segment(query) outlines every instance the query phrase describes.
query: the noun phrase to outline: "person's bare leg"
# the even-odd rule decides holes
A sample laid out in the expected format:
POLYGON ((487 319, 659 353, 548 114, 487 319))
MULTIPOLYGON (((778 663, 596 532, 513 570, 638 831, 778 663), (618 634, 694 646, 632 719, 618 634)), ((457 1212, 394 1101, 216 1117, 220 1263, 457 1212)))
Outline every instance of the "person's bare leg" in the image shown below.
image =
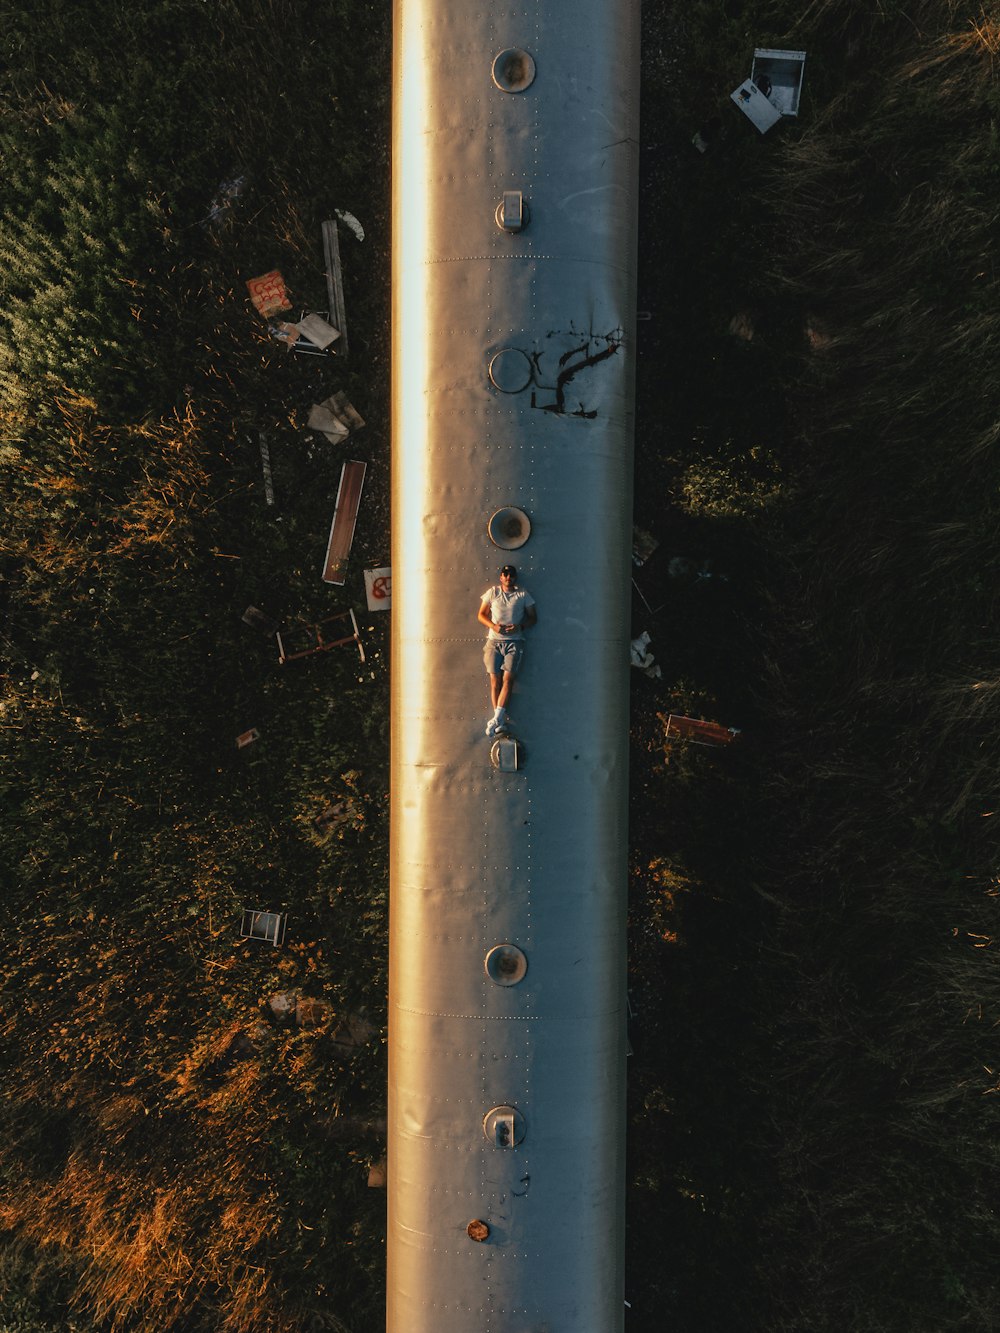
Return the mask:
POLYGON ((498 705, 498 700, 500 692, 500 677, 498 673, 490 673, 490 685, 491 707, 495 710, 498 705))
POLYGON ((494 707, 505 708, 512 688, 513 674, 507 671, 503 671, 503 681, 498 696, 495 698, 494 707))

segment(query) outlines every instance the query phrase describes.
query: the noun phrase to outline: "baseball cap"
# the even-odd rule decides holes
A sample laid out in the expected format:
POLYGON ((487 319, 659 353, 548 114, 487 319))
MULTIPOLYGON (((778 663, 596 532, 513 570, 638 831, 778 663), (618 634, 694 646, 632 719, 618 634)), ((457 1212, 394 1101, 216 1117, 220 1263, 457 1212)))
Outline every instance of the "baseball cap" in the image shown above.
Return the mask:
POLYGON ((508 564, 502 567, 500 571, 500 575, 509 575, 513 577, 517 576, 517 570, 515 566, 508 564))

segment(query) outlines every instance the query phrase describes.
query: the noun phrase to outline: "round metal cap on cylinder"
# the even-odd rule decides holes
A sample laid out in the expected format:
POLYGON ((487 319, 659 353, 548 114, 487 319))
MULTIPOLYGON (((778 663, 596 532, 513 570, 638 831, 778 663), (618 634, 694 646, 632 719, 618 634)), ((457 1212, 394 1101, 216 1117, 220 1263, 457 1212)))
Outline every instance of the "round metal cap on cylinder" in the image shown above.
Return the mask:
POLYGON ((505 943, 494 947, 487 954, 485 960, 485 969, 487 974, 494 983, 501 986, 512 986, 518 984, 525 976, 528 965, 526 955, 516 946, 505 943))
POLYGON ((535 78, 536 68, 533 58, 527 51, 517 48, 507 48, 496 55, 492 68, 492 78, 496 88, 508 93, 520 93, 531 85, 535 78))
POLYGON ((488 1237, 490 1233, 490 1228, 484 1221, 477 1219, 469 1222, 466 1229, 469 1236, 473 1241, 480 1242, 484 1242, 488 1237))
POLYGON ((483 1121, 484 1135, 490 1143, 499 1148, 514 1148, 524 1140, 526 1128, 523 1115, 514 1106, 504 1105, 493 1108, 487 1113, 483 1121))
POLYGON ((528 516, 522 509, 509 505, 494 512, 488 523, 488 535, 495 546, 507 550, 519 549, 527 542, 531 531, 531 524, 528 516))
POLYGON ((502 348, 491 357, 488 371, 490 379, 495 388, 504 393, 517 393, 526 388, 532 377, 532 367, 528 356, 518 348, 502 348))

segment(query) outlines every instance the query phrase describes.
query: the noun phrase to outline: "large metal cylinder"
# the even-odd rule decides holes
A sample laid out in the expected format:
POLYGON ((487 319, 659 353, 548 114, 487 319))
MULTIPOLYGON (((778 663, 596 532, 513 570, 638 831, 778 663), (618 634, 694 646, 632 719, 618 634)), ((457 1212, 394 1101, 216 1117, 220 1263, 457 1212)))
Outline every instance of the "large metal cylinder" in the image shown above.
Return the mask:
POLYGON ((623 1319, 626 818, 638 112, 638 0, 547 0, 496 7, 459 0, 395 0, 393 145, 393 524, 392 773, 387 1328, 395 1333, 611 1333, 623 1319), (490 709, 478 602, 509 560, 538 606, 509 708, 514 743, 497 744, 483 733, 490 709))

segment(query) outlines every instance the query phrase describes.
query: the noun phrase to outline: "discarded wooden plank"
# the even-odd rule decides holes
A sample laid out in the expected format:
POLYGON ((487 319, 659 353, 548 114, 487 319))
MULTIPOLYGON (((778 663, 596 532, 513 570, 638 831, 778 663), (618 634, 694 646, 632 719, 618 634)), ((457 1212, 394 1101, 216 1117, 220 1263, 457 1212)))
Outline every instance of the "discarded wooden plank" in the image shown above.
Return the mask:
POLYGON ((268 444, 267 438, 264 432, 259 431, 259 444, 265 491, 266 505, 273 506, 275 502, 268 444))
POLYGON ((258 729, 254 727, 242 733, 236 737, 236 748, 243 749, 260 739, 260 733, 258 729))
POLYGON ((350 460, 343 465, 322 575, 323 581, 341 586, 346 582, 347 560, 352 547, 366 469, 366 462, 350 460))
POLYGON ((680 736, 697 744, 722 746, 731 744, 740 733, 737 728, 727 728, 717 723, 693 719, 682 716, 670 714, 667 719, 665 733, 666 737, 680 736))
POLYGON ((340 332, 338 353, 345 358, 349 351, 347 331, 346 313, 344 302, 338 228, 335 219, 322 222, 322 233, 331 322, 340 332))

